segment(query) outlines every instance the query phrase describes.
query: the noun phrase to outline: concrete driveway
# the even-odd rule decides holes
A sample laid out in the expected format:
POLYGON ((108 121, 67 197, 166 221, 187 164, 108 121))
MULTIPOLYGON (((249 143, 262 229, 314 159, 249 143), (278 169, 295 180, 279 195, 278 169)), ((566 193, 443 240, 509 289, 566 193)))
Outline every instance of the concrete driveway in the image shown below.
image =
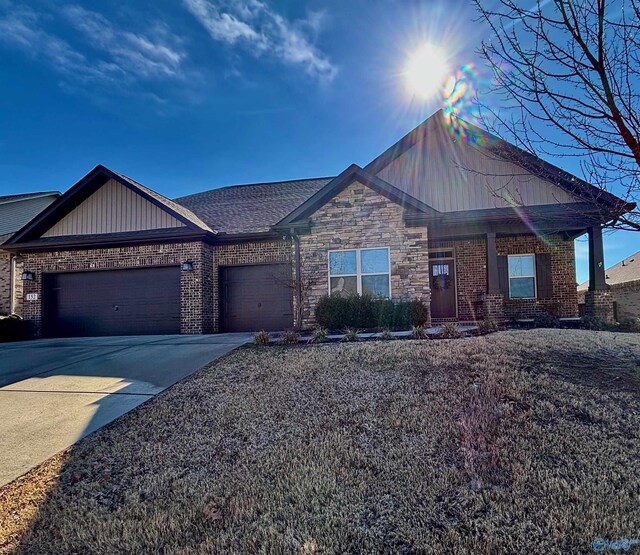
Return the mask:
POLYGON ((4 485, 60 451, 139 405, 200 368, 250 340, 250 334, 220 334, 203 336, 146 336, 52 339, 0 344, 0 485, 4 485))

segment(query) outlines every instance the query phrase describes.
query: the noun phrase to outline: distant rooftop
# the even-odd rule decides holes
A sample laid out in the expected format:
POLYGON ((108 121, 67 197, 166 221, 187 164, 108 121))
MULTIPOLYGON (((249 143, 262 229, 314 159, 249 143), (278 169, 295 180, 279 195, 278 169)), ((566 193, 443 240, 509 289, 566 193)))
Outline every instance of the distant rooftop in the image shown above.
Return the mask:
MULTIPOLYGON (((609 268, 605 271, 606 281, 607 285, 614 285, 633 281, 640 280, 640 250, 634 254, 626 258, 609 268)), ((578 290, 582 291, 587 289, 590 281, 586 281, 578 286, 578 290)))
POLYGON ((42 192, 38 192, 19 194, 0 196, 0 204, 5 203, 21 200, 40 197, 45 196, 55 195, 59 196, 61 193, 58 191, 44 191, 42 192))

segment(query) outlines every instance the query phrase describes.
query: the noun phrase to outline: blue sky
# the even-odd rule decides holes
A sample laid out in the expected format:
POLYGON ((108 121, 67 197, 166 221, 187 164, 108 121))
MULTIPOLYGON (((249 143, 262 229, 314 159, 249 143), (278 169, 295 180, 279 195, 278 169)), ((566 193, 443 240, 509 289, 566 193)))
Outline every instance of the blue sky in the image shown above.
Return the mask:
MULTIPOLYGON (((47 189, 65 190, 100 162, 172 197, 230 184, 335 175, 353 162, 364 165, 440 106, 436 101, 417 100, 408 94, 402 73, 408 56, 426 40, 446 50, 450 67, 475 64, 479 81, 486 77, 475 52, 485 32, 469 1, 353 0, 266 2, 255 0, 159 0, 147 2, 0 0, 0 191, 4 194, 47 189)), ((637 235, 617 233, 605 237, 607 266, 638 249, 637 235)), ((586 279, 586 242, 577 242, 578 280, 586 279)), ((573 172, 578 167, 565 159, 555 162, 573 172)))

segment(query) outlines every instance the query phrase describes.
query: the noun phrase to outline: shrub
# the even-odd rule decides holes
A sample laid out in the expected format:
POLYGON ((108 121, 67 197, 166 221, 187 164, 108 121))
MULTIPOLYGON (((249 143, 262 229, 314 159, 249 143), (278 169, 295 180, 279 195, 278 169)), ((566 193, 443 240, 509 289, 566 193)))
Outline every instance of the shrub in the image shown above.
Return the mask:
POLYGON ((299 333, 293 329, 289 329, 284 332, 280 338, 280 343, 286 345, 291 345, 299 343, 299 333))
POLYGON ((309 341, 312 343, 320 343, 326 340, 328 333, 326 328, 321 327, 317 327, 312 331, 311 336, 309 341))
POLYGON ((344 341, 353 342, 358 340, 359 338, 359 333, 357 329, 353 328, 346 328, 345 331, 343 338, 344 341))
POLYGON ((498 331, 498 324, 494 320, 490 319, 485 319, 477 323, 479 332, 485 334, 494 332, 498 331))
POLYGON ((560 327, 560 323, 559 319, 555 315, 548 313, 544 313, 537 315, 534 319, 534 326, 537 328, 556 328, 560 327))
POLYGON ((413 326, 412 331, 412 338, 417 339, 426 339, 428 336, 426 330, 423 326, 413 326))
POLYGON ((400 302, 396 303, 387 299, 375 299, 368 295, 357 295, 341 296, 334 295, 322 297, 317 304, 315 312, 316 320, 320 326, 330 329, 343 329, 347 326, 362 329, 409 329, 414 325, 425 325, 428 319, 428 307, 421 301, 400 302))
POLYGON ((460 337, 461 334, 457 324, 453 322, 449 322, 442 325, 441 333, 442 337, 447 338, 455 338, 460 337))
POLYGON ((640 317, 631 317, 627 318, 620 322, 620 329, 623 331, 636 332, 640 332, 640 317))
POLYGON ((270 341, 270 334, 263 330, 255 333, 253 337, 254 343, 255 345, 264 346, 268 345, 270 341))
POLYGON ((425 303, 420 300, 414 300, 409 303, 409 314, 410 322, 412 325, 424 327, 428 321, 429 315, 429 310, 425 303))
POLYGON ((33 325, 31 321, 24 320, 19 316, 14 314, 0 318, 0 342, 18 341, 32 339, 33 337, 33 325))
POLYGON ((381 339, 386 340, 392 340, 395 338, 394 337, 390 329, 386 328, 382 331, 381 338, 381 339))
POLYGON ((590 330, 604 330, 607 326, 606 322, 603 318, 596 316, 585 316, 581 318, 579 326, 581 329, 590 330))

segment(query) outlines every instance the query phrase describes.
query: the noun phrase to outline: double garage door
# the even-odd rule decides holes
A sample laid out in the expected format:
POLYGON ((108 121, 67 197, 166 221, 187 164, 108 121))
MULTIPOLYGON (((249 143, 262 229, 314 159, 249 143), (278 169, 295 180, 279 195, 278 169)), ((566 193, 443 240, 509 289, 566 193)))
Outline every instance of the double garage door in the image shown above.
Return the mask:
MULTIPOLYGON (((180 334, 181 295, 180 290, 180 267, 172 267, 43 274, 43 334, 48 337, 165 334, 180 334)), ((287 265, 272 264, 220 268, 221 331, 281 330, 291 326, 293 320, 291 282, 291 270, 287 265)))
POLYGON ((170 267, 47 274, 43 274, 43 332, 45 336, 56 337, 161 334, 180 334, 180 267, 170 267))

